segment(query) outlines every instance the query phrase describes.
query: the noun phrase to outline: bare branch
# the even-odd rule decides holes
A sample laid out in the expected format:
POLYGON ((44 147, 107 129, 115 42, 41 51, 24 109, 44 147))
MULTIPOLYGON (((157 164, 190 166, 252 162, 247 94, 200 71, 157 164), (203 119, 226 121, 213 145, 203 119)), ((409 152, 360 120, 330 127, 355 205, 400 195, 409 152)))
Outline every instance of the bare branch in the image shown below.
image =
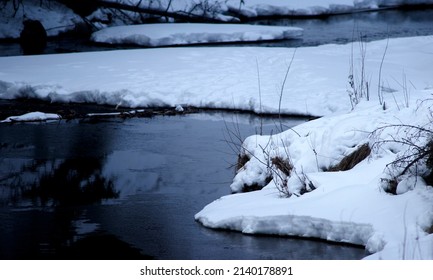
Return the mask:
POLYGON ((281 117, 281 107, 282 99, 284 91, 285 86, 290 69, 296 53, 297 50, 296 47, 293 53, 289 64, 286 70, 285 76, 283 80, 283 82, 281 88, 279 100, 278 113, 280 125, 280 132, 284 131, 283 130, 282 122, 281 117))

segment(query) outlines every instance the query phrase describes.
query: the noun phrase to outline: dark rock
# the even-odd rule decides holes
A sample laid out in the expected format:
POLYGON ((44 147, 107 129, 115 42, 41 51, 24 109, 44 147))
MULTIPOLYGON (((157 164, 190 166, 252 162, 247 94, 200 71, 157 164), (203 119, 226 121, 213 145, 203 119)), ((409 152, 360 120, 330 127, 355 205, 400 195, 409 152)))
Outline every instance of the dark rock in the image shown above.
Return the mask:
POLYGON ((47 43, 47 34, 45 29, 40 21, 36 20, 30 20, 28 19, 23 22, 24 27, 20 34, 20 42, 22 50, 25 55, 39 54, 43 53, 47 43))
POLYGON ((97 10, 99 6, 98 1, 94 0, 59 0, 57 1, 61 3, 73 10, 74 12, 82 17, 85 17, 91 14, 96 10, 97 10))

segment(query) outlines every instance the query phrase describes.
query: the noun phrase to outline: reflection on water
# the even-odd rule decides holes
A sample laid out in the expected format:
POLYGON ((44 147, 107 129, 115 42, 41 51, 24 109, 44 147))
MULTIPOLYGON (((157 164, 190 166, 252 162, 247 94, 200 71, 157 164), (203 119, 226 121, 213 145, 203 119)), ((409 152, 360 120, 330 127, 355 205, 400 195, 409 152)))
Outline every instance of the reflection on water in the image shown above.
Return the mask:
MULTIPOLYGON (((257 132, 261 121, 254 117, 225 114, 199 114, 181 117, 160 117, 149 119, 116 120, 100 123, 89 123, 74 121, 60 123, 0 125, 0 217, 2 224, 0 231, 0 259, 45 259, 49 258, 76 259, 144 259, 149 258, 170 259, 360 259, 364 254, 364 250, 346 246, 338 246, 320 242, 274 237, 255 237, 232 232, 215 231, 204 228, 194 221, 194 215, 210 202, 229 193, 229 184, 233 176, 233 170, 227 168, 236 161, 236 154, 232 153, 224 137, 227 128, 235 130, 242 138, 257 132)), ((273 120, 269 120, 262 126, 266 133, 277 130, 273 120)), ((285 122, 288 127, 305 120, 291 120, 285 122)))
POLYGON ((78 159, 67 159, 52 168, 51 172, 44 172, 31 186, 28 190, 22 191, 23 198, 30 198, 34 204, 44 207, 51 201, 54 206, 58 205, 62 206, 88 204, 97 202, 101 202, 102 199, 117 198, 119 193, 115 189, 112 181, 101 176, 101 161, 95 158, 87 159, 78 159))

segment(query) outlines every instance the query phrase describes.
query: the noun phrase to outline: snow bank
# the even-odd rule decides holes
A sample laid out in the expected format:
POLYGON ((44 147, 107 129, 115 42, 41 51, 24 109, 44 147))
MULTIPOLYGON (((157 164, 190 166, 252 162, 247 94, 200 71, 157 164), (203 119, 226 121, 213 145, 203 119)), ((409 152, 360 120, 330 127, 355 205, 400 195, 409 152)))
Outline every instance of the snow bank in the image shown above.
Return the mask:
MULTIPOLYGON (((311 237, 332 241, 363 245, 372 255, 366 258, 375 259, 433 259, 432 234, 426 233, 431 227, 433 219, 433 187, 427 186, 420 177, 416 184, 405 182, 411 186, 405 188, 397 195, 387 194, 381 186, 388 173, 387 165, 408 148, 401 145, 385 144, 374 150, 370 156, 348 171, 332 172, 322 171, 339 161, 362 143, 369 143, 372 147, 377 139, 370 137, 373 130, 387 124, 398 124, 425 125, 429 123, 430 109, 431 104, 411 108, 383 110, 380 106, 365 102, 349 114, 334 115, 302 124, 280 134, 269 136, 251 136, 245 140, 243 146, 245 153, 249 154, 251 159, 237 174, 233 184, 238 184, 239 177, 253 181, 261 181, 257 172, 249 172, 250 169, 259 169, 270 175, 276 172, 275 167, 266 164, 270 157, 279 157, 290 160, 294 167, 291 178, 280 178, 274 175, 274 179, 265 187, 259 191, 229 195, 221 198, 208 205, 194 217, 206 227, 235 230, 251 234, 268 234, 311 237), (302 195, 297 188, 301 184, 311 184, 315 189, 302 195), (287 189, 294 194, 286 199, 282 179, 288 180, 287 189)), ((402 130, 384 132, 383 140, 408 136, 402 130)), ((421 91, 425 98, 430 97, 431 91, 421 91)))
POLYGON ((39 112, 33 112, 18 116, 11 116, 0 122, 6 123, 15 122, 37 122, 55 120, 60 120, 61 116, 56 114, 52 114, 39 112))
POLYGON ((285 27, 233 24, 182 24, 148 24, 128 26, 119 26, 107 28, 93 33, 91 38, 94 42, 114 44, 133 44, 152 47, 162 46, 207 43, 232 42, 249 42, 254 41, 277 40, 299 38, 302 34, 302 29, 293 27, 285 27))
MULTIPOLYGON (((353 48, 354 71, 355 79, 359 80, 362 61, 359 43, 343 45, 328 45, 304 48, 295 49, 279 48, 172 48, 65 54, 18 57, 0 57, 0 98, 9 99, 27 97, 59 102, 87 102, 134 107, 161 106, 174 107, 178 104, 201 107, 250 110, 255 112, 272 113, 279 113, 279 101, 284 77, 292 56, 294 57, 283 91, 281 102, 281 113, 320 116, 349 111, 351 107, 348 95, 350 89, 348 77, 353 48)), ((396 102, 403 108, 405 102, 403 86, 403 76, 407 79, 407 90, 415 99, 417 93, 414 89, 426 89, 433 88, 430 67, 431 56, 430 52, 433 36, 411 38, 391 39, 382 68, 381 84, 385 89, 384 95, 385 103, 390 105, 396 102)), ((380 64, 387 42, 384 40, 365 44, 367 51, 364 63, 365 75, 369 80, 372 102, 377 102, 378 78, 380 64)))

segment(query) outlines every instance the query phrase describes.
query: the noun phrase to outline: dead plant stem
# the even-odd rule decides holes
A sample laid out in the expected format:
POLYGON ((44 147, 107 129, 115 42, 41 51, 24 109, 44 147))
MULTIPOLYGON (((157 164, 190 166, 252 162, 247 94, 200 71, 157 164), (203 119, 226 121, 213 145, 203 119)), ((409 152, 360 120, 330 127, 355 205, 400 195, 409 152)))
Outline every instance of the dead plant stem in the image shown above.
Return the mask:
POLYGON ((293 53, 289 64, 286 70, 285 76, 283 80, 283 82, 281 88, 279 99, 278 114, 280 126, 280 132, 284 131, 283 130, 283 128, 281 116, 281 107, 284 90, 288 75, 296 53, 297 50, 296 47, 293 53))

